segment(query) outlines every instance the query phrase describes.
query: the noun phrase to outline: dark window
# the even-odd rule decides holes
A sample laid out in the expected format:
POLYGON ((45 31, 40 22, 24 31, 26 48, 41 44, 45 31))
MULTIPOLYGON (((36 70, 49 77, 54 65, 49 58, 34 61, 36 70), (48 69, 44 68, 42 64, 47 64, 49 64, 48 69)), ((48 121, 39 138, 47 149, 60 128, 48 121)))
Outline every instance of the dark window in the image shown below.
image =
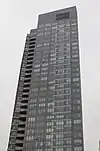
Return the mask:
POLYGON ((64 13, 58 14, 56 16, 56 20, 68 19, 70 15, 70 13, 68 12, 64 13))
POLYGON ((26 66, 26 69, 28 69, 32 68, 32 66, 26 66))
POLYGON ((24 88, 29 87, 30 87, 30 84, 27 84, 23 86, 24 88))
POLYGON ((28 104, 28 100, 22 100, 21 102, 26 104, 27 102, 28 104))
POLYGON ((21 150, 17 149, 14 151, 22 151, 22 148, 21 150))
POLYGON ((35 41, 36 39, 37 38, 34 38, 30 39, 30 41, 35 41))
POLYGON ((26 70, 25 73, 32 73, 32 70, 26 70))
POLYGON ((27 55, 29 56, 33 56, 35 54, 33 53, 29 54, 27 55))
POLYGON ((25 89, 24 88, 23 93, 28 93, 29 91, 29 89, 25 89))
POLYGON ((26 117, 19 117, 19 120, 22 121, 26 121, 26 117))
POLYGON ((29 46, 30 45, 34 45, 36 43, 34 42, 30 42, 29 46))
POLYGON ((33 63, 33 61, 31 61, 26 63, 28 64, 26 65, 31 64, 33 63))
POLYGON ((29 46, 29 48, 35 48, 35 45, 31 45, 33 46, 29 46))
POLYGON ((27 109, 28 106, 26 105, 21 106, 22 109, 27 109))
POLYGON ((24 80, 24 83, 27 83, 31 81, 31 79, 27 80, 24 80))
POLYGON ((18 127, 20 128, 24 128, 25 126, 25 124, 19 124, 18 127))
POLYGON ((34 52, 34 49, 30 49, 32 50, 28 50, 28 52, 34 52))
POLYGON ((23 130, 19 130, 21 131, 17 131, 17 133, 22 134, 24 134, 25 131, 23 130))
POLYGON ((33 57, 29 57, 31 58, 27 58, 27 60, 33 60, 33 57))
POLYGON ((30 96, 28 94, 24 94, 24 95, 21 96, 24 97, 26 98, 30 96))
POLYGON ((24 114, 23 115, 27 114, 27 111, 20 111, 20 114, 24 114))
POLYGON ((31 77, 30 73, 29 75, 25 75, 25 78, 30 78, 31 77))
POLYGON ((23 147, 23 144, 21 143, 16 143, 16 146, 23 147))

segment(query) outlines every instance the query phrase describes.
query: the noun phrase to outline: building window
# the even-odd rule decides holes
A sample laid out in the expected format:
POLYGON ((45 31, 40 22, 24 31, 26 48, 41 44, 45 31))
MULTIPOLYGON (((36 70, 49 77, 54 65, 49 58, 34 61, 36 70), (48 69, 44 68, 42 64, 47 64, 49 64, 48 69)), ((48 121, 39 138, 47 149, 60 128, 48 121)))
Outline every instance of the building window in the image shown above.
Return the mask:
POLYGON ((41 80, 44 81, 42 80, 47 80, 47 77, 42 77, 41 80))
POLYGON ((55 124, 52 122, 47 122, 47 127, 52 126, 55 124))
POLYGON ((32 87, 31 92, 38 92, 38 88, 33 88, 32 87))
POLYGON ((34 69, 34 72, 40 72, 40 71, 39 67, 38 69, 34 69))
POLYGON ((43 32, 39 33, 38 32, 37 36, 43 36, 43 32))
POLYGON ((78 24, 75 22, 70 25, 75 26, 78 24))
POLYGON ((54 109, 49 109, 46 111, 50 112, 54 112, 54 109))
POLYGON ((56 57, 52 58, 51 57, 50 61, 55 61, 56 59, 56 57))
POLYGON ((53 114, 52 116, 47 116, 47 119, 54 119, 54 118, 53 114))
POLYGON ((78 144, 82 144, 82 140, 81 139, 77 139, 73 141, 75 142, 73 143, 78 144))
POLYGON ((46 132, 53 132, 53 128, 47 128, 46 132))
POLYGON ((40 64, 36 64, 35 66, 34 64, 34 68, 36 68, 40 67, 40 64))
POLYGON ((81 124, 81 120, 74 120, 74 124, 81 124))
POLYGON ((31 98, 30 103, 37 103, 37 99, 32 99, 31 98))
POLYGON ((59 24, 58 27, 60 28, 64 28, 65 24, 59 24))
POLYGON ((44 43, 44 46, 49 46, 49 43, 44 43))
POLYGON ((53 135, 46 135, 46 139, 53 139, 53 135))
POLYGON ((53 31, 53 29, 57 29, 57 26, 53 26, 52 29, 53 31))
POLYGON ((79 80, 79 78, 73 78, 73 80, 72 78, 73 82, 78 82, 79 80))
POLYGON ((82 151, 82 147, 80 145, 79 147, 75 147, 74 150, 77 151, 82 151))
POLYGON ((73 42, 72 45, 72 46, 77 45, 79 44, 77 42, 73 42))
POLYGON ((39 103, 39 107, 45 107, 45 103, 41 103, 40 105, 39 103))
POLYGON ((38 28, 43 28, 44 26, 44 24, 42 24, 38 26, 40 27, 38 28))
POLYGON ((64 125, 64 121, 58 121, 57 120, 56 125, 64 125))
POLYGON ((42 47, 42 44, 37 44, 37 47, 42 47))
POLYGON ((78 49, 78 46, 72 46, 72 50, 78 49))
POLYGON ((49 36, 50 34, 50 32, 44 32, 45 37, 46 36, 49 36))
POLYGON ((80 89, 78 88, 75 89, 75 87, 72 91, 75 93, 76 91, 77 93, 80 92, 80 89))
POLYGON ((63 145, 64 143, 64 141, 59 139, 60 140, 56 140, 56 145, 63 145))
POLYGON ((45 27, 45 31, 50 31, 50 28, 48 26, 46 29, 45 27))
POLYGON ((43 63, 42 66, 45 67, 43 66, 48 66, 48 63, 43 63))
POLYGON ((64 115, 58 115, 55 117, 60 118, 64 118, 64 115))
POLYGON ((72 58, 77 58, 78 56, 78 54, 74 54, 76 55, 72 55, 72 58))
MULTIPOLYGON (((42 71, 44 71, 48 70, 48 68, 41 68, 42 71)), ((46 65, 47 65, 47 64, 46 63, 46 65)), ((43 64, 43 66, 44 66, 44 65, 43 64)))
POLYGON ((26 136, 26 141, 32 141, 33 140, 33 136, 26 136))
POLYGON ((76 104, 80 104, 82 102, 79 100, 73 100, 73 103, 76 104))
POLYGON ((51 80, 53 81, 49 81, 49 84, 54 84, 55 82, 55 80, 51 80))
POLYGON ((31 117, 32 118, 28 118, 28 122, 35 122, 35 118, 31 117))
POLYGON ((41 75, 47 75, 49 73, 47 72, 41 72, 41 75))
POLYGON ((47 100, 44 98, 39 98, 39 102, 45 102, 47 100))
POLYGON ((48 89, 45 87, 40 87, 40 91, 46 91, 48 89))
POLYGON ((63 151, 63 147, 56 147, 56 151, 63 151))
POLYGON ((39 110, 38 108, 38 113, 44 113, 45 112, 45 108, 40 108, 39 110))
POLYGON ((51 27, 51 24, 45 24, 46 27, 51 27))

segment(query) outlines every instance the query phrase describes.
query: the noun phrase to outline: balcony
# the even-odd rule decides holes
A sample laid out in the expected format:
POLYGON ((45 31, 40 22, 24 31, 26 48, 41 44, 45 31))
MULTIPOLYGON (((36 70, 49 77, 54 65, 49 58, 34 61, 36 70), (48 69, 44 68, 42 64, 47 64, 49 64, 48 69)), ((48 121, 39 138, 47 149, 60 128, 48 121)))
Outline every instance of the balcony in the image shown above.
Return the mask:
POLYGON ((27 109, 28 105, 22 104, 20 107, 20 109, 27 109))
POLYGON ((20 140, 16 139, 16 144, 19 143, 23 143, 23 140, 20 140))
POLYGON ((19 120, 26 121, 26 114, 24 115, 25 114, 20 114, 19 120))
POLYGON ((33 57, 28 57, 27 60, 32 60, 33 62, 33 57))
POLYGON ((31 76, 31 74, 27 74, 29 75, 25 75, 25 78, 30 78, 31 76))
POLYGON ((23 94, 22 97, 24 98, 28 98, 29 96, 29 94, 23 94))
POLYGON ((18 124, 18 129, 22 129, 20 128, 24 129, 25 128, 25 124, 22 122, 20 122, 19 126, 18 124))
POLYGON ((34 56, 34 55, 33 51, 31 54, 31 51, 28 55, 28 57, 33 56, 34 56))
POLYGON ((27 105, 28 101, 29 100, 23 100, 20 102, 24 104, 27 105))
POLYGON ((26 66, 26 69, 32 69, 32 65, 30 66, 26 66))
POLYGON ((29 49, 28 52, 34 52, 34 49, 29 49))
POLYGON ((23 140, 24 138, 24 134, 21 134, 17 133, 16 138, 16 139, 23 140))
POLYGON ((18 127, 17 131, 18 129, 18 131, 25 130, 25 127, 18 127))
POLYGON ((23 149, 23 147, 20 147, 16 146, 15 149, 15 151, 22 151, 23 149))
POLYGON ((26 116, 24 115, 20 115, 19 120, 22 122, 26 122, 26 116))
POLYGON ((27 111, 20 111, 20 115, 26 115, 27 113, 27 111))
POLYGON ((29 89, 23 89, 23 93, 29 93, 29 89))
POLYGON ((33 64, 33 61, 29 61, 28 63, 27 61, 27 65, 33 64))
POLYGON ((33 42, 30 42, 29 45, 34 45, 35 44, 34 40, 33 42))
POLYGON ((28 49, 35 48, 35 45, 32 45, 28 47, 30 48, 28 49))
POLYGON ((36 38, 30 38, 30 43, 32 41, 36 41, 36 38))
POLYGON ((32 73, 32 70, 27 70, 26 69, 25 74, 32 73))
POLYGON ((18 130, 17 133, 22 134, 26 133, 25 132, 25 130, 18 130))

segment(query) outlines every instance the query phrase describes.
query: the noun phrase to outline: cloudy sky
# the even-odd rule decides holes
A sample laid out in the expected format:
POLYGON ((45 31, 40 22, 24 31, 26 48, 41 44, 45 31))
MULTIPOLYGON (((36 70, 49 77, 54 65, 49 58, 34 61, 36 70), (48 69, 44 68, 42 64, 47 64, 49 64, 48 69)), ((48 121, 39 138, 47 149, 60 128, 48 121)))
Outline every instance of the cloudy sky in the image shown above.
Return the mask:
POLYGON ((10 125, 13 111, 15 97, 18 79, 21 61, 25 40, 26 35, 32 28, 36 28, 37 23, 38 15, 39 14, 58 9, 65 8, 71 6, 76 5, 78 10, 79 24, 80 47, 81 61, 82 90, 83 106, 84 128, 85 151, 98 151, 98 141, 100 138, 100 36, 100 0, 41 0, 0 0, 0 72, 1 70, 0 79, 0 91, 1 95, 0 104, 0 151, 6 151, 9 133, 10 129, 10 125))

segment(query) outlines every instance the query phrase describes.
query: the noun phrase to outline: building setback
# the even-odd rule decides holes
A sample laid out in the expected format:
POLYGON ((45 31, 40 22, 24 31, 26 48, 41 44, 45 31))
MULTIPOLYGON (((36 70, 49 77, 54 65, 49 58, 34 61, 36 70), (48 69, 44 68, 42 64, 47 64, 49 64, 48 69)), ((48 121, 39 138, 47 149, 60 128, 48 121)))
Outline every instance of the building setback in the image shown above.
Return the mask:
POLYGON ((15 102, 10 134, 9 139, 8 147, 7 151, 84 151, 83 135, 82 112, 81 87, 80 72, 79 49, 78 30, 77 11, 75 6, 68 8, 40 15, 39 16, 37 29, 32 29, 26 38, 25 46, 22 61, 18 85, 15 102))

